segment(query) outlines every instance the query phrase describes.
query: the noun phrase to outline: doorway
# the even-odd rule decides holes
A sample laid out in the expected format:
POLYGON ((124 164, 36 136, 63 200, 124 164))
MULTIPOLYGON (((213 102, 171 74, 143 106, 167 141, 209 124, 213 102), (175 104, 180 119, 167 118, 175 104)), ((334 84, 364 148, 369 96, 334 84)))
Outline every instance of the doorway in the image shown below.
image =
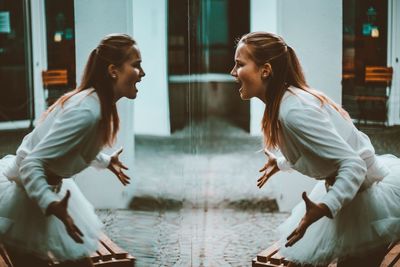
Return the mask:
POLYGON ((388 1, 368 0, 347 0, 343 2, 343 73, 342 86, 343 106, 358 123, 379 124, 387 125, 388 117, 388 111, 389 99, 392 93, 393 70, 388 61, 388 17, 389 12, 388 1))
POLYGON ((168 79, 171 132, 173 133, 184 128, 189 125, 201 123, 214 118, 226 121, 237 127, 249 132, 250 118, 250 107, 249 102, 242 101, 233 78, 229 75, 233 62, 235 47, 234 41, 250 30, 250 1, 220 0, 192 1, 182 0, 169 0, 168 5, 168 79))
POLYGON ((29 13, 29 1, 19 0, 0 0, 0 79, 2 84, 0 91, 0 123, 8 122, 18 127, 18 122, 25 122, 26 128, 33 119, 33 96, 31 62, 31 29, 29 13))

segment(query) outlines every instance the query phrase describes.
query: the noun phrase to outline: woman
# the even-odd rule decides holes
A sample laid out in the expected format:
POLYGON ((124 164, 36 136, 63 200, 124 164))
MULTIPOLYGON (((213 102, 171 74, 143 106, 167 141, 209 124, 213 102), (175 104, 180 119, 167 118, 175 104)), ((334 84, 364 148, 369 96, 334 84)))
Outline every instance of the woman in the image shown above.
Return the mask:
POLYGON ((75 183, 69 178, 91 165, 100 168, 109 168, 125 186, 129 181, 129 177, 124 174, 123 169, 127 169, 119 160, 120 149, 110 157, 100 152, 103 147, 113 143, 119 127, 119 121, 116 103, 122 97, 135 99, 138 91, 136 85, 145 74, 141 66, 141 55, 135 41, 126 34, 113 34, 105 37, 91 53, 86 66, 81 84, 78 88, 63 96, 46 111, 41 121, 33 131, 24 138, 15 156, 8 156, 0 160, 1 169, 0 184, 0 241, 6 246, 15 266, 47 266, 45 262, 49 259, 54 259, 60 262, 66 262, 66 266, 92 266, 89 255, 97 249, 98 239, 101 228, 101 224, 92 207, 81 193, 75 183))
POLYGON ((307 85, 299 62, 293 49, 285 43, 281 37, 267 32, 255 32, 244 35, 238 43, 235 55, 235 65, 231 73, 241 85, 240 94, 242 99, 258 98, 266 104, 262 123, 262 128, 268 161, 260 171, 264 173, 257 182, 260 189, 271 176, 280 171, 296 170, 305 175, 322 181, 317 184, 309 197, 303 192, 304 201, 294 208, 291 215, 280 227, 282 236, 280 253, 288 259, 298 264, 325 265, 339 257, 339 266, 358 266, 354 262, 360 263, 362 258, 370 257, 367 263, 374 267, 384 254, 384 250, 390 242, 400 238, 400 160, 392 156, 377 156, 368 137, 356 129, 348 115, 343 109, 321 93, 312 89, 307 85), (284 157, 278 158, 268 151, 272 149, 280 149, 284 157))

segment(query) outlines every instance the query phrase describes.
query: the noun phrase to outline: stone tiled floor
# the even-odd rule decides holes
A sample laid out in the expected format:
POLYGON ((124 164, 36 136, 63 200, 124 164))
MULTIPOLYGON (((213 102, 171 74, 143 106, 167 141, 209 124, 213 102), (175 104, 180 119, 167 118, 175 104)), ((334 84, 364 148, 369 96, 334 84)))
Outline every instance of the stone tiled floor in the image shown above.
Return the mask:
MULTIPOLYGON (((142 210, 101 210, 97 212, 105 223, 105 230, 115 242, 137 257, 137 266, 249 266, 252 258, 276 239, 274 229, 289 215, 285 213, 272 213, 264 211, 275 208, 273 202, 268 200, 268 190, 258 191, 254 189, 259 167, 264 159, 255 153, 261 146, 260 138, 248 136, 246 133, 219 122, 219 129, 213 130, 215 125, 192 126, 189 132, 181 131, 169 137, 136 136, 135 184, 138 198, 132 201, 132 206, 142 210), (221 135, 221 126, 224 130, 221 135)), ((387 128, 363 127, 362 130, 370 136, 378 154, 390 153, 400 156, 400 127, 387 128)), ((0 155, 13 153, 27 131, 2 131, 0 135, 0 155)))
POLYGON ((245 266, 249 266, 252 258, 260 251, 276 239, 274 228, 288 216, 284 213, 264 213, 256 211, 240 211, 229 209, 210 209, 206 212, 202 209, 183 209, 178 211, 136 211, 128 210, 106 211, 98 211, 105 224, 108 235, 121 246, 137 257, 137 266, 245 266))

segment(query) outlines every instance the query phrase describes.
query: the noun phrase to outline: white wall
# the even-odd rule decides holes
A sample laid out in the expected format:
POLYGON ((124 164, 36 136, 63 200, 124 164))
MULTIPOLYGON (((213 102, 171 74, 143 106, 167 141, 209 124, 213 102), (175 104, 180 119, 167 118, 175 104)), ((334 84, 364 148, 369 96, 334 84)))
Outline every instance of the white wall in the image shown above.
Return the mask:
POLYGON ((400 56, 400 1, 396 0, 389 0, 388 31, 388 54, 387 65, 393 67, 393 73, 391 91, 389 100, 388 113, 388 124, 391 126, 400 124, 400 62, 399 64, 400 56))
MULTIPOLYGON (((277 0, 250 0, 250 31, 265 31, 274 33, 278 33, 278 9, 277 0)), ((261 121, 263 114, 265 106, 263 102, 258 99, 252 98, 250 105, 250 133, 253 135, 261 135, 261 121)))
POLYGON ((342 55, 342 0, 336 0, 323 1, 319 0, 304 0, 300 1, 292 0, 281 0, 278 7, 279 11, 278 19, 279 33, 286 40, 287 44, 294 48, 302 64, 308 82, 310 86, 324 92, 335 101, 341 103, 342 55))
MULTIPOLYGON (((79 85, 81 79, 83 70, 90 52, 97 46, 99 42, 106 34, 118 32, 132 35, 133 29, 133 14, 132 2, 128 0, 111 1, 107 0, 75 0, 75 18, 77 81, 79 85)), ((77 176, 76 180, 83 193, 96 208, 123 208, 127 207, 132 196, 132 187, 123 187, 116 177, 107 170, 99 171, 89 168, 77 176)), ((120 159, 131 167, 127 174, 133 177, 134 144, 133 131, 133 111, 134 105, 131 100, 121 99, 117 105, 120 118, 120 130, 118 135, 116 144, 113 149, 108 149, 107 153, 123 145, 124 151, 120 159)))
POLYGON ((34 114, 35 118, 34 122, 36 123, 46 108, 43 84, 42 77, 42 71, 47 69, 47 39, 46 30, 45 15, 44 0, 40 0, 36 2, 36 5, 31 5, 32 38, 32 57, 33 69, 34 107, 34 114))
POLYGON ((135 120, 135 134, 166 135, 170 134, 169 106, 168 95, 167 70, 167 1, 157 1, 133 0, 133 33, 134 37, 137 41, 142 54, 143 66, 146 75, 142 80, 138 87, 138 99, 135 103, 134 122, 135 120))
MULTIPOLYGON (((260 30, 275 32, 282 36, 288 44, 295 49, 304 69, 306 77, 310 86, 322 91, 334 100, 341 103, 342 47, 342 0, 336 0, 325 1, 317 0, 251 0, 251 31, 260 30)), ((301 193, 305 191, 310 192, 316 181, 295 172, 289 173, 279 173, 268 182, 263 190, 271 191, 271 196, 276 198, 281 211, 290 211, 295 204, 301 201, 301 193)), ((260 122, 264 108, 260 101, 256 100, 251 102, 251 133, 255 135, 260 134, 260 122)))

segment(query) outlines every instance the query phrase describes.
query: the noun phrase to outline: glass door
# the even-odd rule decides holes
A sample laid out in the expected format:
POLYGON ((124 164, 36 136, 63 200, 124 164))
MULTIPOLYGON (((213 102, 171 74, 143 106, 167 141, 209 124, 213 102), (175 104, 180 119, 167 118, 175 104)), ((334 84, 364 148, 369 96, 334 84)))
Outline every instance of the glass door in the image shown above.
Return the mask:
POLYGON ((248 132, 250 123, 250 107, 249 102, 241 101, 233 79, 229 74, 233 60, 235 48, 235 40, 250 30, 250 1, 218 0, 192 1, 182 0, 169 0, 168 5, 168 53, 169 97, 171 132, 173 133, 193 125, 215 121, 224 121, 248 132))
POLYGON ((11 122, 31 120, 33 116, 32 113, 33 104, 32 91, 31 66, 31 50, 29 5, 29 1, 19 0, 0 0, 0 79, 1 83, 0 92, 0 122, 11 122))
POLYGON ((387 119, 387 101, 390 95, 391 79, 392 66, 387 66, 388 28, 388 2, 375 0, 345 0, 343 3, 343 75, 342 83, 343 105, 350 115, 360 123, 386 123, 387 119), (382 79, 370 80, 371 72, 373 77, 381 77, 382 79))
POLYGON ((62 95, 68 91, 76 87, 76 80, 75 47, 74 14, 74 1, 70 0, 46 0, 45 3, 47 47, 47 71, 53 72, 53 75, 59 73, 66 73, 66 78, 59 79, 64 81, 52 86, 47 86, 47 95, 46 99, 47 105, 51 105, 55 101, 62 95))

